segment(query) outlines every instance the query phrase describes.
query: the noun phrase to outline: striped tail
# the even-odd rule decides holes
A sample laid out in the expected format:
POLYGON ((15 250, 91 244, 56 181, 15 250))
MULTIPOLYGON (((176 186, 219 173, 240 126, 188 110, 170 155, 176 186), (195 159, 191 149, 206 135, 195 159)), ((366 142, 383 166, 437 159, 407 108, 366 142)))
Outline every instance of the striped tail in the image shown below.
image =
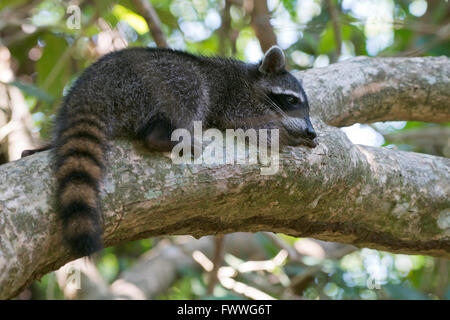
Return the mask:
POLYGON ((93 115, 84 115, 68 121, 57 137, 55 148, 55 170, 57 182, 57 192, 56 197, 58 213, 63 223, 64 238, 74 253, 79 256, 88 256, 102 248, 102 218, 99 197, 99 186, 105 169, 106 127, 102 120, 93 115))

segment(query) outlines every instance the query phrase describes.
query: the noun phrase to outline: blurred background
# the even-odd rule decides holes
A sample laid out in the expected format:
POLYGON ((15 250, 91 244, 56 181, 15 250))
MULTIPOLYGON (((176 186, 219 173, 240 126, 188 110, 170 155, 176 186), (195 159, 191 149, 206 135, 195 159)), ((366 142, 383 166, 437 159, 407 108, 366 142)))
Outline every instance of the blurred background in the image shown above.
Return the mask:
MULTIPOLYGON (((443 0, 170 0, 71 1, 53 0, 0 0, 0 164, 18 159, 23 150, 36 148, 49 138, 55 113, 64 94, 84 69, 101 56, 109 52, 131 46, 169 47, 201 54, 233 57, 249 62, 257 62, 271 45, 277 44, 285 50, 290 71, 322 67, 360 55, 377 57, 450 56, 450 2, 443 0)), ((216 238, 206 237, 199 240, 186 236, 153 238, 128 243, 106 249, 92 261, 76 261, 30 285, 17 299, 151 298, 160 299, 450 299, 449 260, 418 255, 412 256, 358 248, 346 245, 269 233, 248 234, 238 233, 216 238)), ((426 153, 446 157, 450 157, 450 124, 397 121, 371 124, 358 124, 342 129, 353 143, 426 153)))

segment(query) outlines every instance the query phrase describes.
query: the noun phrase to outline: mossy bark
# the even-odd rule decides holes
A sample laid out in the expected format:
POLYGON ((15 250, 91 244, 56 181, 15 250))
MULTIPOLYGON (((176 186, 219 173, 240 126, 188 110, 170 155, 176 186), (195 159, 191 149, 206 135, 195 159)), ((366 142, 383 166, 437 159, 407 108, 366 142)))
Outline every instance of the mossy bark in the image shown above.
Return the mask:
POLYGON ((327 67, 308 70, 297 74, 302 80, 312 107, 312 112, 317 115, 327 124, 340 127, 351 125, 355 123, 368 123, 378 121, 398 120, 436 122, 449 122, 450 82, 450 60, 447 56, 441 57, 389 58, 376 58, 360 57, 331 65, 327 67))

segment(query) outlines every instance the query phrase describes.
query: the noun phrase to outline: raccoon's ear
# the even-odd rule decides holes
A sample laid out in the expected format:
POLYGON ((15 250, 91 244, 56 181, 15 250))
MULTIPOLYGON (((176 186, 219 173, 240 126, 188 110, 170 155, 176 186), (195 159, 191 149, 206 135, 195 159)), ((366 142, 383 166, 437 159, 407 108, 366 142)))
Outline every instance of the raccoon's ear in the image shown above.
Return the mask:
POLYGON ((265 54, 258 69, 261 73, 266 74, 275 74, 283 72, 285 69, 285 56, 281 48, 277 46, 272 46, 265 54))

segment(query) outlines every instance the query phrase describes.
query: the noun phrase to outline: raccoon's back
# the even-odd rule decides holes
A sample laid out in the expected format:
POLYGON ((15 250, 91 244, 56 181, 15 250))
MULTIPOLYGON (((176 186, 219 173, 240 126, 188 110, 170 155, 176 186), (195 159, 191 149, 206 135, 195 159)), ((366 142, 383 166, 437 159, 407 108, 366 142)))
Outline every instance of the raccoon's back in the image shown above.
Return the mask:
POLYGON ((112 136, 135 136, 139 131, 153 115, 160 112, 167 113, 170 117, 183 119, 183 112, 189 112, 200 104, 207 104, 210 80, 205 69, 205 59, 184 52, 168 49, 146 48, 130 48, 107 54, 85 70, 69 91, 59 112, 56 123, 58 131, 67 126, 67 119, 73 118, 81 113, 94 114, 104 119, 112 136))

